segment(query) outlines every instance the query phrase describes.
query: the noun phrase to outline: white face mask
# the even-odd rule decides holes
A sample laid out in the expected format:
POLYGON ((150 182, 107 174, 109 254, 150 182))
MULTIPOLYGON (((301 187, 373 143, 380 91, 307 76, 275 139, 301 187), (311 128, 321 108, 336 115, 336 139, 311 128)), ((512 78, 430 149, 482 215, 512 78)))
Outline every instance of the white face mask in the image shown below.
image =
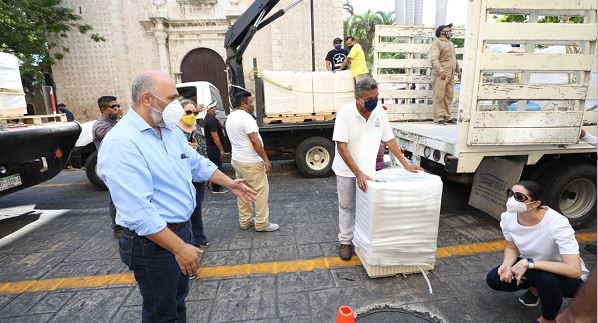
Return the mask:
POLYGON ((509 198, 506 204, 507 210, 507 212, 518 213, 522 213, 528 211, 527 206, 527 204, 523 202, 516 201, 514 197, 512 196, 513 197, 509 198))
MULTIPOLYGON (((178 124, 185 112, 180 102, 175 99, 166 106, 163 111, 161 111, 152 106, 152 118, 156 125, 160 127, 166 127, 170 128, 178 124)), ((165 101, 165 100, 152 94, 155 97, 165 101)))

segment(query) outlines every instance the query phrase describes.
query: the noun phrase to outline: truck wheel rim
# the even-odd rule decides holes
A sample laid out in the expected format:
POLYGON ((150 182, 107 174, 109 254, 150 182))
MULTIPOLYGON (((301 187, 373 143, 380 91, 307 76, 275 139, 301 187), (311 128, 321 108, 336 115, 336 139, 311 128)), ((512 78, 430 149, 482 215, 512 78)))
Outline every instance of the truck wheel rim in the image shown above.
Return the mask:
POLYGON ((314 170, 321 170, 327 167, 330 162, 330 155, 325 147, 317 146, 309 149, 305 157, 307 165, 314 170))
POLYGON ((559 207, 563 215, 569 218, 573 218, 573 219, 581 217, 588 213, 593 207, 596 200, 596 186, 591 180, 584 178, 578 178, 568 183, 561 192, 559 200, 559 207))

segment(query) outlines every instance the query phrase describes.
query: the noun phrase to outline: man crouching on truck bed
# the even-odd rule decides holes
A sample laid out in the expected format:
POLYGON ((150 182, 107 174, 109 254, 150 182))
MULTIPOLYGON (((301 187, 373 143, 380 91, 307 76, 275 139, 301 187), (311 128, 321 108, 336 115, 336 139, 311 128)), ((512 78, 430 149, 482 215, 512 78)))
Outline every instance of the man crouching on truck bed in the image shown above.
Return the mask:
POLYGON ((388 118, 382 107, 378 107, 378 87, 376 81, 369 76, 357 83, 355 89, 355 103, 348 104, 340 108, 336 115, 333 137, 338 154, 335 155, 332 168, 336 175, 339 211, 339 226, 340 232, 338 236, 340 243, 339 255, 342 260, 350 260, 353 252, 352 242, 355 220, 356 181, 359 188, 363 191, 367 191, 367 182, 375 172, 377 154, 381 140, 385 143, 407 171, 416 172, 422 168, 410 164, 404 156, 393 135, 388 118))

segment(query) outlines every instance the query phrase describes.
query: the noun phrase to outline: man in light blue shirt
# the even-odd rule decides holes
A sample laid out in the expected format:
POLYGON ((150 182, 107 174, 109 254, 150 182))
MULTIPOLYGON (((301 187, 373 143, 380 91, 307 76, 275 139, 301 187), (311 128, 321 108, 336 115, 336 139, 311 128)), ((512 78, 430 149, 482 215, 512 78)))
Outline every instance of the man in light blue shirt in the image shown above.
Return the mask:
POLYGON ((124 227, 119 244, 121 259, 133 270, 143 299, 142 316, 144 322, 186 321, 186 313, 184 300, 188 292, 188 278, 197 272, 201 250, 191 245, 192 235, 188 222, 195 207, 195 189, 191 181, 201 182, 210 181, 226 187, 238 197, 253 201, 256 193, 241 180, 233 180, 219 171, 214 164, 197 153, 174 129, 181 116, 177 90, 174 81, 167 75, 158 71, 150 71, 142 74, 133 81, 132 90, 133 107, 107 135, 103 141, 98 154, 98 173, 108 187, 117 210, 116 223, 124 227))

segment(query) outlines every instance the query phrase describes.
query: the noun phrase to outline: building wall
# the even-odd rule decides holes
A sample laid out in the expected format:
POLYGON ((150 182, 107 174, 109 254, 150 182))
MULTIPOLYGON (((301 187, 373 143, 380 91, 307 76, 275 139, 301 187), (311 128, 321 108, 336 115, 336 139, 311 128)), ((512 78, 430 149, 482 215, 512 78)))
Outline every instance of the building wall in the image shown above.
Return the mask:
MULTIPOLYGON (((95 42, 87 36, 74 32, 69 34, 68 38, 57 40, 59 44, 70 49, 63 60, 57 62, 52 68, 59 102, 65 102, 79 120, 83 121, 95 119, 99 113, 96 102, 98 97, 104 95, 116 95, 125 108, 131 104, 130 85, 133 78, 142 71, 148 69, 163 69, 177 79, 180 75, 181 63, 185 55, 195 48, 206 47, 216 51, 225 59, 224 36, 229 26, 252 4, 250 0, 100 0, 93 1, 79 0, 64 0, 63 5, 72 8, 83 17, 83 21, 93 26, 95 32, 106 38, 105 42, 95 42), (160 57, 160 39, 163 39, 165 57, 160 57)), ((244 65, 248 89, 253 91, 253 84, 246 75, 251 71, 253 58, 257 57, 260 70, 312 71, 310 19, 310 0, 305 1, 267 27, 258 32, 244 55, 244 65)), ((332 38, 342 35, 342 0, 314 0, 316 70, 325 70, 324 59, 326 53, 332 46, 332 38)), ((293 0, 281 0, 274 11, 288 6, 293 0)))

